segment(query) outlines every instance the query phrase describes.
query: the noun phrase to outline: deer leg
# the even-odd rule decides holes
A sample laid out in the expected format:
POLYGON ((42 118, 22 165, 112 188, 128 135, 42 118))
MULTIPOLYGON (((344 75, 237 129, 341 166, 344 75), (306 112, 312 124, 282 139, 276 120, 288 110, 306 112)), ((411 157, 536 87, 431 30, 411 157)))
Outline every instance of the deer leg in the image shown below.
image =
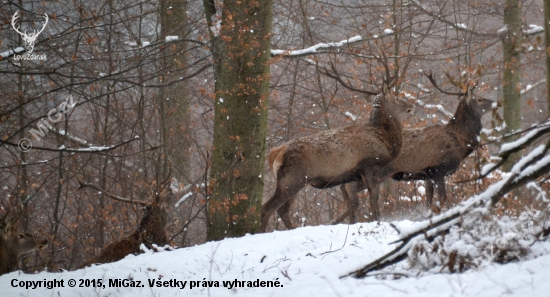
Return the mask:
POLYGON ((438 175, 434 177, 435 187, 437 190, 438 197, 440 204, 440 208, 441 206, 442 208, 446 201, 446 191, 445 184, 444 175, 438 175))
POLYGON ((354 225, 357 221, 357 210, 359 206, 359 201, 357 195, 358 191, 357 182, 353 182, 345 185, 346 191, 352 196, 347 198, 349 198, 348 204, 348 208, 352 211, 349 215, 349 223, 354 225))
POLYGON ((294 224, 292 222, 290 216, 290 208, 292 204, 293 200, 293 199, 286 201, 277 211, 279 215, 286 227, 290 230, 290 229, 294 229, 296 228, 294 224))
POLYGON ((430 208, 432 205, 433 196, 434 192, 434 183, 432 179, 431 178, 427 178, 425 181, 426 194, 426 198, 427 206, 430 208))
POLYGON ((428 197, 429 201, 428 205, 432 208, 431 209, 434 214, 439 214, 444 203, 446 198, 446 192, 445 188, 444 175, 442 174, 436 174, 432 176, 432 178, 427 180, 432 184, 431 187, 431 193, 427 193, 431 196, 428 197), (439 199, 436 203, 432 204, 433 195, 434 187, 437 192, 439 199))
POLYGON ((363 181, 367 187, 369 192, 370 206, 371 217, 371 221, 379 221, 380 219, 380 213, 378 204, 379 194, 379 183, 374 180, 374 178, 369 175, 364 175, 366 176, 362 176, 363 181))
POLYGON ((356 215, 356 211, 359 205, 357 194, 357 182, 349 182, 351 183, 342 184, 340 187, 344 199, 347 203, 348 208, 342 215, 332 222, 332 224, 337 224, 342 222, 345 218, 349 216, 350 218, 349 220, 350 224, 354 224, 357 220, 356 215))
MULTIPOLYGON (((297 183, 290 181, 290 177, 288 178, 278 180, 276 189, 273 195, 266 203, 262 205, 261 210, 261 221, 260 232, 264 233, 265 231, 271 215, 288 201, 292 199, 295 195, 305 184, 305 180, 297 183)), ((283 218, 284 223, 285 218, 283 218)), ((290 227, 287 225, 288 229, 290 227)))
POLYGON ((280 202, 281 198, 282 198, 281 191, 278 185, 277 186, 275 192, 270 200, 261 206, 261 222, 260 231, 261 233, 265 233, 269 219, 272 213, 276 210, 283 204, 287 201, 280 202))

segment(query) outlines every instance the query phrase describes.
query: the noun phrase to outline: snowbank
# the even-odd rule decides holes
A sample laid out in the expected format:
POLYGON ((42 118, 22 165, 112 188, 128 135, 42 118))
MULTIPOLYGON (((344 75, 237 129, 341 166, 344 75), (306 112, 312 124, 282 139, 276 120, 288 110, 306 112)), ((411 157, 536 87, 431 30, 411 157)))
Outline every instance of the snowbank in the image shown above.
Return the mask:
MULTIPOLYGON (((4 296, 225 296, 443 296, 548 296, 550 289, 547 272, 550 262, 550 256, 545 256, 529 261, 504 265, 493 265, 461 274, 439 274, 390 280, 384 280, 372 277, 361 279, 339 277, 363 265, 393 248, 388 243, 397 239, 397 233, 386 223, 365 223, 352 225, 306 227, 291 231, 276 232, 214 242, 177 250, 136 256, 131 255, 118 262, 90 267, 72 272, 27 274, 15 272, 0 277, 0 290, 4 296), (43 281, 63 280, 64 287, 49 289, 45 288, 27 289, 11 285, 37 284, 43 281), (69 280, 76 280, 76 287, 68 287, 69 280), (124 285, 140 285, 140 287, 122 287, 124 285), (169 287, 156 287, 159 282, 169 287), (240 286, 229 289, 230 284, 240 286), (268 283, 280 286, 267 287, 268 283), (149 282, 153 282, 155 286, 150 288, 149 282), (102 285, 95 287, 100 279, 102 285), (202 287, 207 284, 214 287, 202 287)), ((397 223, 401 229, 409 227, 414 223, 406 221, 397 223)))

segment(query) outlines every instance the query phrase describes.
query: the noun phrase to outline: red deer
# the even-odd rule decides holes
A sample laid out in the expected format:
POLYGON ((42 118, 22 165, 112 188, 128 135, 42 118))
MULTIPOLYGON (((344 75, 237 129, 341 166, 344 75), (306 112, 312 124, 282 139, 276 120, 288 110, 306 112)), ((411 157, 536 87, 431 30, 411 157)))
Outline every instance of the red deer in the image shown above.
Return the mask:
POLYGON ((19 217, 19 215, 15 215, 7 211, 0 221, 0 275, 11 272, 16 270, 19 255, 28 253, 45 248, 48 243, 47 239, 38 240, 32 235, 28 233, 23 233, 17 232, 15 224, 19 217))
MULTIPOLYGON (((445 181, 444 176, 453 174, 458 168, 460 164, 479 144, 478 138, 482 128, 481 120, 482 116, 490 111, 495 107, 496 103, 491 100, 479 97, 473 94, 474 87, 468 87, 466 92, 452 93, 447 92, 438 87, 431 73, 428 77, 434 86, 443 93, 460 96, 459 104, 454 115, 446 125, 439 125, 418 129, 403 130, 403 147, 398 156, 379 171, 377 175, 371 182, 375 183, 370 187, 376 188, 386 177, 391 176, 396 180, 425 180, 426 186, 426 192, 428 207, 432 204, 434 185, 442 205, 446 199, 445 181)), ((355 205, 353 201, 357 199, 355 193, 367 188, 363 181, 358 180, 356 184, 341 185, 344 200, 348 201, 348 205, 355 205)), ((369 189, 370 200, 378 200, 369 189)), ((350 222, 355 223, 355 216, 351 215, 350 222)), ((356 207, 350 212, 354 214, 356 207)), ((335 223, 341 222, 343 218, 335 223)))
POLYGON ((137 204, 143 206, 144 210, 142 217, 137 229, 131 234, 107 246, 96 256, 82 264, 79 268, 83 268, 92 264, 98 264, 114 262, 122 259, 130 254, 139 254, 141 251, 140 247, 143 243, 148 249, 154 249, 153 244, 160 246, 165 246, 168 242, 165 232, 165 226, 167 222, 167 214, 166 209, 167 203, 171 194, 170 184, 171 180, 169 175, 169 177, 157 185, 150 194, 153 200, 148 202, 131 200, 107 193, 95 185, 79 181, 81 188, 85 187, 89 187, 102 192, 107 196, 118 201, 137 204))
POLYGON ((402 114, 411 112, 413 106, 409 102, 390 93, 390 89, 397 81, 396 77, 388 78, 381 89, 374 91, 359 90, 352 87, 340 78, 333 67, 334 75, 330 75, 347 88, 364 93, 376 96, 373 103, 374 108, 368 125, 357 125, 336 129, 323 131, 304 137, 287 142, 271 150, 268 158, 268 162, 277 179, 276 189, 272 197, 261 207, 261 224, 260 231, 265 232, 271 214, 276 210, 287 228, 295 228, 291 221, 289 214, 289 208, 294 197, 300 189, 307 185, 321 189, 363 179, 369 182, 376 171, 397 156, 402 145, 401 124, 398 119, 402 114))

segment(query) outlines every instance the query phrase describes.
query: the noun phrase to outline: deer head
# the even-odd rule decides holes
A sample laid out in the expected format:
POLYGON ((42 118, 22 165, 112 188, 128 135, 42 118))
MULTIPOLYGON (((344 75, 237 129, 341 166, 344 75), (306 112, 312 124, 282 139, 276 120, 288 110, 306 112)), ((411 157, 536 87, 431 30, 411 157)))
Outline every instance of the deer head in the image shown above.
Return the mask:
POLYGON ((27 233, 21 233, 17 231, 16 224, 21 214, 21 208, 17 209, 14 213, 10 207, 2 218, 0 218, 0 275, 2 274, 11 272, 15 270, 17 266, 17 260, 19 255, 25 254, 36 250, 45 248, 48 243, 47 239, 39 240, 31 234, 27 233))
POLYGON ((424 74, 429 80, 436 89, 445 94, 450 95, 455 95, 460 97, 458 98, 464 99, 466 104, 475 117, 476 123, 480 120, 483 115, 494 109, 498 107, 492 100, 486 99, 477 95, 475 95, 474 91, 479 83, 477 82, 473 83, 463 80, 458 81, 451 76, 447 71, 443 71, 448 80, 460 90, 462 91, 457 92, 451 92, 443 90, 437 83, 433 73, 430 72, 429 74, 424 72, 424 74))
POLYGON ((17 33, 21 35, 25 43, 25 47, 28 54, 32 53, 34 48, 35 43, 38 36, 45 28, 47 24, 49 19, 47 14, 44 14, 45 21, 42 28, 38 31, 34 30, 33 31, 32 33, 28 34, 26 29, 23 33, 19 30, 20 26, 16 26, 15 22, 18 17, 19 19, 19 11, 17 11, 13 16, 11 22, 12 26, 17 33))

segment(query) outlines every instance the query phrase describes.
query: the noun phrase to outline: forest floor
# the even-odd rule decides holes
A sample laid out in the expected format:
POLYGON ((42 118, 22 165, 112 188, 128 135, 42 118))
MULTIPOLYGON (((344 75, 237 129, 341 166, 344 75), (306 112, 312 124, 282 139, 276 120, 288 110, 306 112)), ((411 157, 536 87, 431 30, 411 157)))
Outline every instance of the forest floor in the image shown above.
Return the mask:
MULTIPOLYGON (((397 279, 371 276, 363 279, 341 277, 389 251, 394 245, 388 244, 397 238, 396 231, 387 223, 360 223, 351 225, 305 227, 290 231, 280 231, 223 240, 169 251, 131 255, 118 262, 93 266, 71 272, 26 274, 17 271, 0 277, 1 296, 185 296, 190 295, 215 296, 439 296, 550 296, 550 285, 548 274, 550 267, 550 253, 528 261, 503 264, 488 263, 462 273, 414 272, 406 269, 407 261, 391 269, 398 275, 402 272, 406 275, 397 279), (44 286, 53 284, 53 280, 63 281, 62 287, 49 289, 44 286)), ((392 222, 402 228, 415 224, 410 221, 392 222)))

